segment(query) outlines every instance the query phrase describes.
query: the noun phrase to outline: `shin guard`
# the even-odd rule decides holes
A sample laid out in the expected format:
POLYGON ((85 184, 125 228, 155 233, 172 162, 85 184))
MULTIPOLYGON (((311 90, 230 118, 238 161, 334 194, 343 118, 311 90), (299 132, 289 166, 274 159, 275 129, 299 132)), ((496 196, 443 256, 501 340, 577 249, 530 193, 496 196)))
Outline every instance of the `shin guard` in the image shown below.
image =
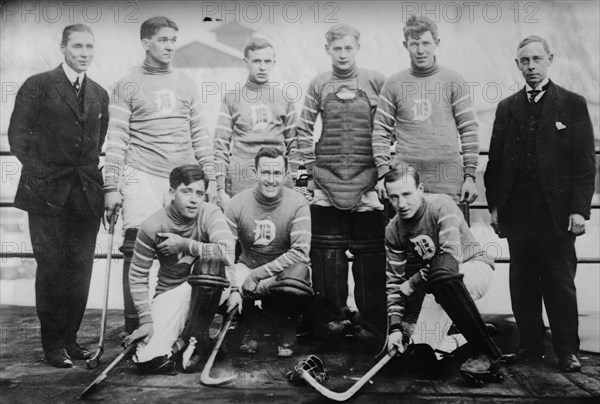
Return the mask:
POLYGON ((138 228, 130 228, 125 230, 124 240, 120 250, 123 254, 123 271, 122 276, 123 296, 124 308, 125 330, 128 334, 130 334, 139 327, 139 321, 138 314, 131 296, 129 284, 129 271, 133 254, 134 247, 138 231, 138 228))
POLYGON ((194 337, 197 340, 198 348, 208 346, 209 328, 217 311, 223 289, 229 286, 229 282, 226 278, 224 264, 216 260, 212 260, 207 262, 198 261, 194 265, 191 273, 188 278, 188 283, 192 286, 192 290, 188 320, 184 329, 182 336, 185 342, 189 341, 190 337, 194 337))
POLYGON ((370 211, 368 212, 353 212, 350 216, 349 230, 351 238, 349 248, 354 257, 352 268, 354 280, 354 295, 359 314, 355 319, 358 324, 374 334, 383 341, 386 337, 387 312, 386 295, 386 259, 384 243, 383 211, 370 211))
POLYGON ((500 358, 501 354, 499 349, 491 337, 474 302, 466 289, 462 280, 462 275, 443 269, 438 269, 431 274, 427 284, 427 291, 434 294, 436 300, 446 312, 474 349, 477 352, 487 354, 492 361, 500 358))

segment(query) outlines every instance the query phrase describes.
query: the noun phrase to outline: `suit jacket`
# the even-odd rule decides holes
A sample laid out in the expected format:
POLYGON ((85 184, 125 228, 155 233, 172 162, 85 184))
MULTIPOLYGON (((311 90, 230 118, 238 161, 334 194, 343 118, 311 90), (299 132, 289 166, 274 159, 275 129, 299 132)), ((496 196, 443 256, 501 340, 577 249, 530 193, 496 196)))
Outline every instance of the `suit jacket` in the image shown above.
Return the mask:
MULTIPOLYGON (((535 141, 537 150, 539 171, 543 196, 552 216, 553 225, 557 232, 566 232, 568 227, 568 218, 571 213, 578 213, 589 220, 596 171, 593 128, 584 98, 557 85, 550 81, 545 97, 535 141)), ((507 213, 507 204, 512 192, 520 154, 524 145, 523 139, 527 128, 526 104, 528 100, 524 89, 501 101, 497 108, 489 152, 489 160, 484 177, 488 205, 490 210, 497 207, 500 234, 506 234, 510 219, 507 213)))
POLYGON ((31 213, 55 215, 63 210, 73 186, 81 186, 91 209, 97 216, 101 216, 103 211, 103 178, 99 168, 99 153, 104 142, 108 126, 108 94, 102 87, 86 76, 82 86, 83 94, 83 111, 80 110, 76 94, 63 69, 61 65, 54 70, 35 75, 26 80, 18 93, 8 132, 11 150, 24 166, 15 199, 15 206, 31 213))

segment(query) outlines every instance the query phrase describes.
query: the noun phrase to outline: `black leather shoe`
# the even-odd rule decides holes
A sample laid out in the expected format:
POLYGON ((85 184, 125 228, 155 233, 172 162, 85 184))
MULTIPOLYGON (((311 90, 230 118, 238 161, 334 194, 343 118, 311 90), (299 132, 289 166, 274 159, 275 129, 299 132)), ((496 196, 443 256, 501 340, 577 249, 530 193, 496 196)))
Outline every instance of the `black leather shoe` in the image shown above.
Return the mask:
POLYGON ((67 352, 64 348, 56 348, 45 352, 45 356, 46 360, 51 366, 59 368, 72 368, 73 364, 67 352))
POLYGON ((581 365, 576 355, 574 354, 568 354, 559 358, 559 366, 563 371, 568 372, 581 372, 581 365))
POLYGON ((85 360, 90 358, 92 356, 89 350, 80 346, 75 342, 74 342, 72 343, 71 343, 66 346, 66 350, 68 354, 71 359, 81 360, 85 360))
POLYGON ((545 356, 543 352, 536 352, 525 349, 519 349, 515 352, 510 354, 503 355, 501 358, 502 363, 510 364, 525 363, 539 361, 543 360, 545 356))

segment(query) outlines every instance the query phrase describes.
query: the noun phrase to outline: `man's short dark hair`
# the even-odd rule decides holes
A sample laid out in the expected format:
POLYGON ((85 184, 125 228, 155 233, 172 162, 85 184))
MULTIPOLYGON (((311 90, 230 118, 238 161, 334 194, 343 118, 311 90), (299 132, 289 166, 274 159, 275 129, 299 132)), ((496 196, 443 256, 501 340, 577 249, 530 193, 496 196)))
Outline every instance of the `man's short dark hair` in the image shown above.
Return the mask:
POLYGON ((517 51, 530 43, 537 42, 541 43, 544 49, 549 56, 551 54, 549 46, 546 40, 543 38, 539 36, 535 35, 532 35, 525 38, 521 41, 519 43, 517 49, 517 51))
POLYGON ((415 186, 419 186, 421 182, 419 170, 415 166, 408 164, 400 163, 389 171, 384 178, 384 185, 390 183, 395 182, 402 178, 406 176, 414 178, 415 186))
POLYGON ((288 168, 288 160, 281 150, 271 146, 267 146, 261 148, 257 153, 255 157, 255 168, 258 168, 259 160, 264 157, 276 159, 274 158, 283 157, 286 172, 288 168))
POLYGON ((76 32, 85 32, 91 34, 93 37, 94 35, 90 27, 84 24, 75 24, 65 27, 63 31, 61 45, 66 46, 69 40, 71 33, 76 32))
POLYGON ((141 39, 149 39, 153 37, 161 28, 167 27, 172 28, 176 31, 179 31, 178 27, 175 22, 170 19, 166 17, 160 16, 156 16, 158 17, 153 17, 143 22, 141 27, 140 34, 141 39))
POLYGON ((433 39, 437 41, 438 37, 438 28, 434 21, 426 17, 417 17, 416 15, 412 15, 406 22, 406 24, 403 29, 405 41, 408 41, 409 38, 417 39, 421 37, 427 31, 431 32, 433 39))
POLYGON ((266 39, 262 38, 251 38, 245 43, 244 52, 244 57, 248 59, 249 53, 249 52, 258 50, 268 48, 274 49, 273 45, 266 39))
POLYGON ((175 190, 180 184, 184 184, 186 186, 196 181, 203 180, 206 189, 208 185, 208 178, 200 166, 192 164, 186 165, 177 167, 172 170, 170 174, 169 181, 170 187, 175 190))
POLYGON ((325 35, 326 40, 328 44, 336 40, 342 39, 347 36, 351 36, 354 37, 357 44, 359 43, 360 36, 360 32, 355 28, 347 24, 340 23, 335 25, 328 30, 325 35))

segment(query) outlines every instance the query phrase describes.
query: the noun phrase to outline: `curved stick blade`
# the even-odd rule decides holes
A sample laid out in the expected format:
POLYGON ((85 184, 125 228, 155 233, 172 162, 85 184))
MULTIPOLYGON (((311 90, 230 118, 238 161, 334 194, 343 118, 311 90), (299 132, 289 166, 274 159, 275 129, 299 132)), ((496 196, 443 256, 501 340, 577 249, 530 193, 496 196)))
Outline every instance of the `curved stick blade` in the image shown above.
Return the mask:
POLYGON ((310 385, 320 393, 331 400, 340 402, 348 400, 382 368, 398 351, 395 349, 388 353, 349 389, 343 392, 335 392, 328 389, 315 380, 306 370, 301 370, 301 377, 310 385))
POLYGON ((212 386, 220 385, 231 381, 235 379, 238 376, 234 375, 230 376, 221 378, 214 378, 210 377, 209 372, 205 372, 203 371, 201 375, 201 382, 203 385, 212 386))
POLYGON ((210 377, 210 371, 214 363, 215 358, 227 332, 232 322, 236 312, 237 308, 234 308, 228 315, 226 322, 222 326, 218 338, 212 351, 210 356, 207 361, 202 372, 200 380, 202 384, 209 386, 214 386, 222 384, 231 381, 237 377, 236 375, 226 377, 222 378, 214 378, 210 377))
POLYGON ((96 352, 92 357, 86 360, 86 365, 88 369, 94 369, 99 366, 101 357, 103 353, 104 349, 102 345, 96 352))

